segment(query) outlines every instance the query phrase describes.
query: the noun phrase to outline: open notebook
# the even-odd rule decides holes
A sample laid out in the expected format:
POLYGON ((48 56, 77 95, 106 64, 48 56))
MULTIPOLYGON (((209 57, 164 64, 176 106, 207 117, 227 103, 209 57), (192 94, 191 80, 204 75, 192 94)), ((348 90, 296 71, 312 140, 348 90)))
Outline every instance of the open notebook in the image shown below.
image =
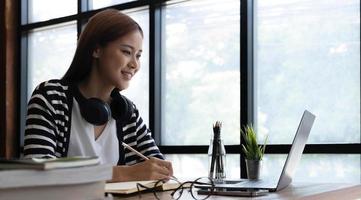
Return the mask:
MULTIPOLYGON (((105 192, 109 193, 120 194, 129 194, 133 193, 138 192, 137 185, 137 183, 141 184, 149 188, 154 188, 156 183, 157 183, 157 180, 151 180, 149 181, 139 181, 123 182, 107 183, 105 187, 105 192)), ((155 189, 162 191, 175 189, 181 184, 178 182, 173 180, 169 180, 168 182, 163 183, 155 189)), ((145 190, 147 190, 145 188, 141 187, 140 186, 140 191, 145 190)))

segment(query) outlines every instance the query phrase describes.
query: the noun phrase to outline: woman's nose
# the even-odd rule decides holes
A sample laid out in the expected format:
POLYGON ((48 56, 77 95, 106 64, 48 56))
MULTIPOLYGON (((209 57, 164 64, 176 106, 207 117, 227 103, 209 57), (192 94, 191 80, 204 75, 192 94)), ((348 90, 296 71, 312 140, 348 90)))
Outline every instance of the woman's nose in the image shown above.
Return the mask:
POLYGON ((133 56, 133 57, 129 63, 130 64, 128 64, 130 68, 136 68, 134 69, 138 68, 139 64, 137 58, 133 56))

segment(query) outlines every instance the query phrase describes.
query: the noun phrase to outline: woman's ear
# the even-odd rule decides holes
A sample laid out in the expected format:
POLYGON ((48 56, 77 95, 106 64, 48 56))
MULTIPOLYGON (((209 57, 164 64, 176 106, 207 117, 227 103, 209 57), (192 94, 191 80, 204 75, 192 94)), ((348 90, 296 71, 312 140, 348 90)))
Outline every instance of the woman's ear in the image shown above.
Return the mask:
POLYGON ((100 57, 101 51, 101 47, 98 45, 96 45, 95 49, 94 49, 92 54, 93 58, 97 58, 96 59, 100 57))

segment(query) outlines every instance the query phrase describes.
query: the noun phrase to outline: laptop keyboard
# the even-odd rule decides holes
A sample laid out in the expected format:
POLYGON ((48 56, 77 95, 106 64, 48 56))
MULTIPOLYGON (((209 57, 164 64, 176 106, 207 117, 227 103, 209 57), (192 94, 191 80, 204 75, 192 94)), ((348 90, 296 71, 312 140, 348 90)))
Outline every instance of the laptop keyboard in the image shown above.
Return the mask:
POLYGON ((271 181, 265 180, 249 180, 246 179, 242 180, 234 180, 230 181, 228 180, 222 184, 216 184, 218 188, 229 188, 227 189, 236 188, 276 188, 276 186, 277 184, 271 181))
POLYGON ((257 180, 255 181, 246 181, 238 183, 237 186, 247 187, 252 188, 274 188, 277 186, 273 183, 268 181, 261 180, 257 180))

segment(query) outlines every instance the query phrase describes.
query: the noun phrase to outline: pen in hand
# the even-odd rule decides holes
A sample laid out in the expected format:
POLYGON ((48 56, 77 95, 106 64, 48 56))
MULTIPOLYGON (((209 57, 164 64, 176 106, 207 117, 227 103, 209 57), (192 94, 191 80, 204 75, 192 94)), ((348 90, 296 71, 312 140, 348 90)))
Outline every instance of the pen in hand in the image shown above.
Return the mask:
MULTIPOLYGON (((126 148, 133 152, 142 158, 146 160, 149 160, 149 158, 145 156, 130 146, 123 142, 122 141, 122 145, 126 148)), ((177 180, 177 179, 176 177, 172 175, 171 177, 177 180)))
POLYGON ((149 158, 145 156, 133 148, 126 144, 127 143, 122 142, 122 145, 126 148, 133 152, 142 158, 146 160, 149 160, 149 158))

